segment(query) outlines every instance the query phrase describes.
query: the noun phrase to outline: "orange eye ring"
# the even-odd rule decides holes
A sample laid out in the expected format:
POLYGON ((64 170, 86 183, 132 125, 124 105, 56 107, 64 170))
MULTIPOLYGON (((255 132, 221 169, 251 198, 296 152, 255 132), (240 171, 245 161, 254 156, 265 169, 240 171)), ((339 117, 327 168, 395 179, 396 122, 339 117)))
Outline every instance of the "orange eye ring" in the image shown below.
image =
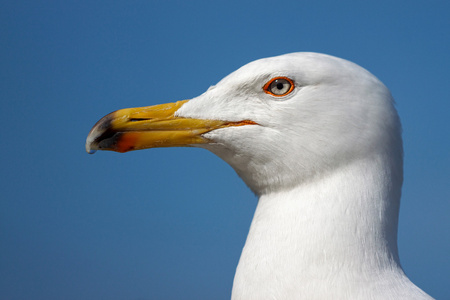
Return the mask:
POLYGON ((273 96, 278 97, 286 96, 292 92, 295 86, 293 81, 289 78, 285 77, 275 77, 267 82, 264 86, 263 88, 264 92, 273 96))

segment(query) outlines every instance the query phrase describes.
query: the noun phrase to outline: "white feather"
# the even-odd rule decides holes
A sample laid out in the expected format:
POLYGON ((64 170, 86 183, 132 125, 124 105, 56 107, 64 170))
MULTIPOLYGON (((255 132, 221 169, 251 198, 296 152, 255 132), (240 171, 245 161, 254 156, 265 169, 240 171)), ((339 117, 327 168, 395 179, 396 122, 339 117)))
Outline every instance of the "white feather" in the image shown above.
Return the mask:
POLYGON ((402 180, 402 146, 400 122, 390 92, 381 82, 366 70, 350 62, 326 55, 313 53, 295 53, 252 62, 231 74, 200 96, 188 102, 177 111, 177 116, 231 121, 252 120, 260 125, 223 128, 204 134, 213 143, 202 145, 229 163, 246 183, 260 198, 245 246, 235 275, 232 299, 431 299, 406 277, 400 265, 397 247, 397 229, 402 180), (295 90, 285 97, 274 97, 264 92, 262 88, 270 79, 279 76, 284 76, 294 80, 295 90))

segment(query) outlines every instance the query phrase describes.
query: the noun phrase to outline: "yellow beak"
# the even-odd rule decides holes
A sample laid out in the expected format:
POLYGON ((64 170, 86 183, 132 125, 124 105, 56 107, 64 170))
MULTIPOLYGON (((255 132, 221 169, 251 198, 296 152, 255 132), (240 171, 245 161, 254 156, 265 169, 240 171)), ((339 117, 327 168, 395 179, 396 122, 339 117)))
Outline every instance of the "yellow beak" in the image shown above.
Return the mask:
POLYGON ((256 125, 257 123, 247 120, 239 122, 230 122, 218 120, 208 120, 185 118, 175 116, 176 111, 189 100, 185 100, 176 102, 146 107, 122 109, 111 113, 99 120, 90 131, 86 141, 86 151, 93 154, 97 150, 107 150, 119 152, 124 152, 149 148, 160 147, 168 147, 189 146, 195 144, 202 144, 211 142, 201 135, 216 129, 233 126, 252 125, 256 125))

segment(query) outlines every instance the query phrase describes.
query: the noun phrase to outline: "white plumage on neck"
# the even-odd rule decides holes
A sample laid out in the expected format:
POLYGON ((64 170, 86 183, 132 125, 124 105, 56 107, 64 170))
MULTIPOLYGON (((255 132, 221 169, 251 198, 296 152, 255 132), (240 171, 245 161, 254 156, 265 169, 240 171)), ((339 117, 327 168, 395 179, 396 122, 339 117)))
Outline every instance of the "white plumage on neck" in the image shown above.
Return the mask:
POLYGON ((397 249, 397 225, 401 178, 395 178, 385 170, 383 158, 374 157, 366 160, 359 160, 315 180, 296 187, 290 190, 267 194, 260 197, 248 237, 236 272, 233 289, 233 299, 429 299, 426 295, 411 283, 400 267, 397 249))

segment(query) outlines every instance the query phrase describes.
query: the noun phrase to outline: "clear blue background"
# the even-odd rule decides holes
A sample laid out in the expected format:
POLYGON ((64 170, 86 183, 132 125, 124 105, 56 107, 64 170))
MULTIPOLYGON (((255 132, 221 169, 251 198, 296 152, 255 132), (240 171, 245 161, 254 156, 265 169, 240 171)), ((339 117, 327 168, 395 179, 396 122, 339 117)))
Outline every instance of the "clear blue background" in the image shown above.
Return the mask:
POLYGON ((400 257, 405 271, 416 284, 438 299, 450 299, 450 217, 450 128, 449 123, 450 101, 450 1, 333 1, 1 1, 0 6, 0 117, 1 133, 0 272, 0 299, 228 299, 236 266, 245 240, 257 200, 228 165, 207 151, 193 148, 156 149, 122 154, 103 152, 90 156, 84 152, 85 137, 99 117, 119 108, 151 105, 195 97, 243 64, 259 58, 299 51, 323 52, 351 60, 370 70, 392 90, 403 122, 405 151, 405 181, 400 215, 399 238, 400 257))

